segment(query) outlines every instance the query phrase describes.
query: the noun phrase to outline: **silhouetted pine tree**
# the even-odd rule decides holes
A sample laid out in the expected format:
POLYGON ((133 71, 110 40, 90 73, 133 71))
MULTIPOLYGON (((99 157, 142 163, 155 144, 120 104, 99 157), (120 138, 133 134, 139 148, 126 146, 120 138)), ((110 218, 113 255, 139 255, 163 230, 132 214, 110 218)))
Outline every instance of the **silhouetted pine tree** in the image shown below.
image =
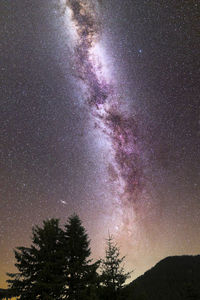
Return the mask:
POLYGON ((96 271, 99 265, 98 261, 97 263, 91 264, 92 260, 90 258, 91 251, 89 246, 90 242, 87 234, 78 216, 74 215, 69 218, 68 222, 65 226, 65 237, 66 259, 65 267, 66 277, 66 287, 65 292, 67 299, 72 300, 85 300, 85 297, 89 292, 92 285, 93 289, 96 288, 97 282, 97 275, 96 271))
POLYGON ((100 300, 99 295, 99 290, 95 284, 88 286, 81 294, 81 298, 79 299, 90 300, 100 300))
POLYGON ((124 265, 123 265, 125 257, 126 256, 124 256, 120 258, 120 252, 118 246, 113 242, 113 238, 109 234, 109 238, 107 240, 107 245, 105 259, 102 260, 101 268, 102 270, 101 279, 101 283, 103 287, 105 297, 103 298, 109 300, 113 299, 117 300, 120 296, 120 292, 124 283, 130 276, 131 272, 126 273, 124 269, 124 265))
POLYGON ((52 219, 43 222, 43 227, 35 226, 32 231, 32 244, 30 248, 26 247, 19 247, 14 251, 17 262, 15 265, 19 271, 18 273, 7 273, 11 278, 8 282, 11 289, 15 291, 17 295, 19 295, 21 300, 33 300, 31 299, 49 300, 62 299, 62 294, 64 283, 64 267, 63 269, 64 261, 63 249, 61 246, 63 238, 63 232, 59 227, 59 223, 58 219, 52 219))

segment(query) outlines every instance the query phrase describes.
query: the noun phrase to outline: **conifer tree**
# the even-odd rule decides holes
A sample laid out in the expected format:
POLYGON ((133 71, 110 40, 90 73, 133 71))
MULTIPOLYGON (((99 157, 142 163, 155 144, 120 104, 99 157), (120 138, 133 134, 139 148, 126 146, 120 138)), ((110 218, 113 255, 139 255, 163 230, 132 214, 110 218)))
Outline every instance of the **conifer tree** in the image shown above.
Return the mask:
POLYGON ((15 265, 19 272, 17 273, 7 273, 11 278, 8 282, 10 288, 14 291, 16 295, 19 295, 21 300, 33 300, 31 299, 49 300, 62 299, 62 292, 64 284, 64 259, 63 250, 61 246, 61 243, 63 239, 63 232, 59 227, 59 221, 56 219, 52 219, 43 222, 43 227, 35 226, 32 231, 32 244, 30 248, 26 247, 19 247, 14 251, 17 262, 15 265))
POLYGON ((113 237, 109 235, 108 239, 107 240, 107 246, 105 255, 105 259, 102 260, 101 269, 102 269, 101 278, 101 282, 105 292, 105 299, 110 299, 108 300, 114 299, 116 300, 120 295, 120 291, 122 287, 125 282, 130 276, 131 272, 126 273, 124 269, 124 262, 125 256, 121 257, 120 256, 120 252, 119 248, 115 242, 114 244, 113 237))
POLYGON ((97 278, 97 274, 96 271, 98 267, 99 263, 98 262, 91 264, 92 260, 90 258, 91 251, 89 246, 90 242, 87 234, 78 216, 74 215, 69 218, 68 222, 65 226, 65 235, 66 261, 65 265, 66 269, 66 293, 67 299, 72 300, 85 300, 84 296, 87 292, 91 286, 95 286, 97 278))

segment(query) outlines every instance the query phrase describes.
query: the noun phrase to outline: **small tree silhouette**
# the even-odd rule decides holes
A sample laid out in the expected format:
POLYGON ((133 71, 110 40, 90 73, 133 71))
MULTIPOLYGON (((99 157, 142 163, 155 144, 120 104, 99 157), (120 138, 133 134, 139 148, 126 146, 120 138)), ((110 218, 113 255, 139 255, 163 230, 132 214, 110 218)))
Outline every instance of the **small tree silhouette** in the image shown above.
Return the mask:
POLYGON ((116 299, 120 296, 120 292, 125 282, 130 276, 131 272, 125 272, 124 266, 124 262, 125 256, 121 257, 120 256, 120 252, 119 248, 115 242, 114 244, 113 238, 110 234, 107 240, 107 246, 105 255, 105 259, 102 260, 101 267, 102 272, 101 275, 101 283, 104 288, 106 296, 106 299, 116 299))

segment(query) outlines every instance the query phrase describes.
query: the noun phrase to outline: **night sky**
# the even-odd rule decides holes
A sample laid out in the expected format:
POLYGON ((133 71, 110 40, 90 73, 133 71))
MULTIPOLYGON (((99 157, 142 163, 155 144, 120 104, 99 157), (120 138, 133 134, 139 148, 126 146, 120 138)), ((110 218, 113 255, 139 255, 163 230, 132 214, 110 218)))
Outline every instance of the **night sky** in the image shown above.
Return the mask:
POLYGON ((169 255, 200 254, 200 56, 200 1, 122 0, 33 0, 0 0, 0 214, 0 287, 6 287, 6 272, 14 271, 13 247, 30 245, 31 229, 33 225, 40 224, 45 218, 60 217, 62 225, 73 212, 79 215, 90 236, 93 257, 98 258, 104 254, 105 240, 109 232, 113 234, 126 258, 127 269, 134 269, 133 278, 137 277, 161 259, 169 255))

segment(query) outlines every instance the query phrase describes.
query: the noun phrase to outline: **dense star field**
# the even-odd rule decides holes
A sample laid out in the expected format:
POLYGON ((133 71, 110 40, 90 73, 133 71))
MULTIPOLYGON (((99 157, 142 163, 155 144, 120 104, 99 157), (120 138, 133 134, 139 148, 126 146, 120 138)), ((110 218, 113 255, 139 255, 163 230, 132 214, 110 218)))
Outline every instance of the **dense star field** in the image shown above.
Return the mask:
POLYGON ((199 24, 200 16, 200 1, 107 0, 51 0, 21 1, 1 0, 0 5, 0 83, 0 165, 0 287, 6 287, 6 272, 14 272, 13 248, 22 245, 29 245, 32 226, 52 217, 60 218, 63 224, 73 212, 78 213, 91 239, 93 257, 98 258, 104 254, 105 239, 109 232, 113 234, 121 249, 121 253, 126 255, 127 269, 134 269, 133 278, 141 274, 161 259, 169 255, 200 254, 200 98, 199 94, 200 62, 199 56, 200 46, 199 24))

